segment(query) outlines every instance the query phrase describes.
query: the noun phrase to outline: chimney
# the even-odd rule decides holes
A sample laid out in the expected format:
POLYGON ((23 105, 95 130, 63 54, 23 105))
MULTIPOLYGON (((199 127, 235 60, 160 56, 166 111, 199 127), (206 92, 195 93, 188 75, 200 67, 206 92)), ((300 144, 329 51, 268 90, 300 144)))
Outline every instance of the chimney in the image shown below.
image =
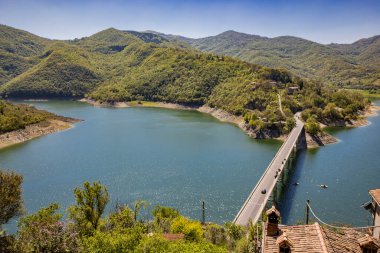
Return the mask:
POLYGON ((270 236, 275 236, 279 235, 279 230, 278 226, 280 219, 280 212, 274 207, 276 206, 272 206, 271 208, 266 211, 267 217, 268 217, 267 222, 267 235, 270 236))

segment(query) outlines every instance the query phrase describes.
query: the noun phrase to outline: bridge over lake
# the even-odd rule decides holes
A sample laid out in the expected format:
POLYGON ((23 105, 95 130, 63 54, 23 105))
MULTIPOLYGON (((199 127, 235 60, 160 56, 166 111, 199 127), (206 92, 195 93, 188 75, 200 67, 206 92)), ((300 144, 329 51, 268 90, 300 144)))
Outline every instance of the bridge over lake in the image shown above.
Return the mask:
POLYGON ((295 153, 297 150, 306 148, 306 140, 304 124, 300 119, 300 113, 295 114, 296 125, 292 130, 285 141, 280 148, 256 185, 250 194, 235 218, 233 223, 240 225, 247 226, 252 219, 253 224, 256 224, 265 208, 267 203, 271 196, 271 194, 274 199, 277 194, 277 188, 276 186, 281 178, 284 184, 284 178, 286 171, 290 169, 289 162, 291 155, 295 153))

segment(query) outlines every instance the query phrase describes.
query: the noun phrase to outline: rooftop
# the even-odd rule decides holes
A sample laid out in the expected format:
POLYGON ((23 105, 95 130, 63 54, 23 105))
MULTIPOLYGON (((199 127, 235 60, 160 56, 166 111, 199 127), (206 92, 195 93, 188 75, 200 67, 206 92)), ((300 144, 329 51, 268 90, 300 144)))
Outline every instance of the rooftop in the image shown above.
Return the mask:
POLYGON ((265 236, 264 245, 265 249, 265 253, 279 253, 279 244, 283 236, 281 235, 285 234, 286 241, 288 241, 292 249, 291 253, 292 252, 308 252, 313 253, 328 252, 323 250, 323 239, 320 232, 320 227, 318 223, 310 225, 303 225, 289 226, 279 225, 280 235, 276 236, 265 236))
POLYGON ((369 193, 372 197, 377 203, 378 204, 380 205, 380 189, 372 189, 374 190, 370 190, 369 193))
POLYGON ((267 235, 267 230, 265 230, 264 249, 265 253, 279 253, 279 246, 285 243, 290 247, 292 253, 302 252, 319 253, 328 253, 337 252, 342 253, 363 252, 362 247, 368 246, 377 249, 377 252, 380 252, 380 240, 370 236, 371 232, 366 230, 361 231, 349 228, 336 229, 323 226, 317 223, 309 225, 301 225, 293 226, 279 225, 279 235, 273 236, 267 235))

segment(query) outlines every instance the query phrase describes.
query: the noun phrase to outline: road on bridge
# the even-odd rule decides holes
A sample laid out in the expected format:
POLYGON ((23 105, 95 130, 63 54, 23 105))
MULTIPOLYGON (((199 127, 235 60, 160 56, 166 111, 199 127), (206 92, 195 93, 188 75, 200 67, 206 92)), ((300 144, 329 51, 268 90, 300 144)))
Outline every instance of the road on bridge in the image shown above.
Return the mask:
POLYGON ((245 226, 248 225, 250 218, 255 225, 259 219, 272 192, 272 191, 281 175, 281 174, 284 169, 286 162, 289 158, 293 148, 296 145, 298 138, 302 132, 304 124, 300 119, 300 113, 295 114, 296 126, 292 130, 285 142, 282 145, 251 193, 235 218, 233 223, 245 226))

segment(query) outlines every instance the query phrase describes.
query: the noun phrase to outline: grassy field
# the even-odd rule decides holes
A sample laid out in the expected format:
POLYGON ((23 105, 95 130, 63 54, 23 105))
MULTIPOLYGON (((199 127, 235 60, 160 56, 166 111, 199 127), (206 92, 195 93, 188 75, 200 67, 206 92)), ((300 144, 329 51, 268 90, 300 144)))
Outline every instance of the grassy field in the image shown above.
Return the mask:
POLYGON ((380 90, 368 91, 370 90, 358 90, 363 96, 371 100, 379 100, 380 98, 380 90))

